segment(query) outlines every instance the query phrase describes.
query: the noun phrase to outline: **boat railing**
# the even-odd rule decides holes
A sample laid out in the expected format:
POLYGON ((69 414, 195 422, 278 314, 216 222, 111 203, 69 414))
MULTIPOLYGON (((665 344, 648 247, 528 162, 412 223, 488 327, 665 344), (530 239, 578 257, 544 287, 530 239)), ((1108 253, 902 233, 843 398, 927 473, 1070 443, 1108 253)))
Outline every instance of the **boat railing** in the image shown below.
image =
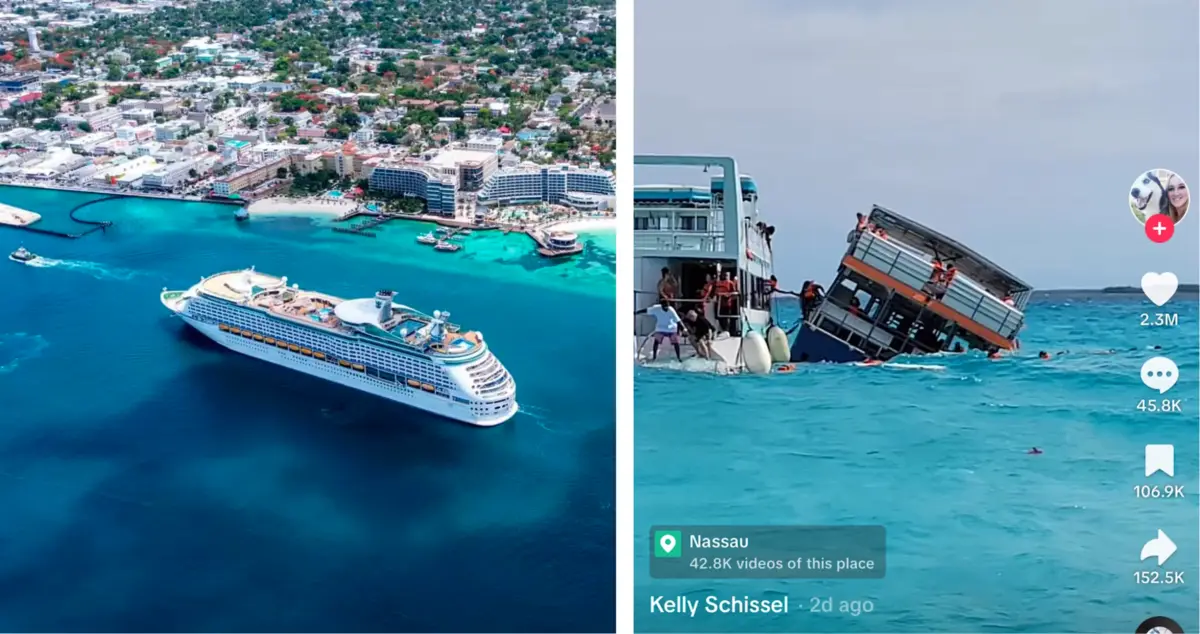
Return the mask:
POLYGON ((634 232, 634 245, 636 250, 671 251, 703 253, 723 253, 725 249, 725 234, 721 231, 706 230, 702 231, 671 229, 639 229, 634 232))
MULTIPOLYGON (((960 274, 955 277, 940 300, 943 304, 1007 339, 1014 337, 1023 324, 1023 313, 1012 306, 1008 305, 974 281, 960 274)), ((932 263, 903 245, 889 238, 884 238, 863 231, 858 237, 851 249, 852 256, 904 284, 918 290, 923 290, 932 277, 934 269, 932 263)))

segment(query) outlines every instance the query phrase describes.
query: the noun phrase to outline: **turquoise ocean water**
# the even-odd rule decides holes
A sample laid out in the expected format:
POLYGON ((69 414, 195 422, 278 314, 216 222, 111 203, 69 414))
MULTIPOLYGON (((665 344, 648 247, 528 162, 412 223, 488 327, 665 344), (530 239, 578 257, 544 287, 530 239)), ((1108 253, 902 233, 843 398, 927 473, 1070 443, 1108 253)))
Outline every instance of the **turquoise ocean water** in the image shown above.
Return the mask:
POLYGON ((969 632, 1131 632, 1148 616, 1164 615, 1179 621, 1188 632, 1198 631, 1197 420, 1198 314, 1195 296, 1178 298, 1158 311, 1144 298, 1080 297, 1033 303, 1020 356, 992 362, 974 354, 920 359, 945 366, 944 372, 804 364, 793 374, 729 378, 670 369, 639 368, 635 375, 636 626, 639 631, 969 632), (888 543, 887 575, 881 580, 666 580, 649 578, 649 526, 660 524, 885 525, 888 543), (768 599, 791 598, 788 615, 650 615, 651 595, 702 597, 712 594, 768 599), (1138 380, 1142 362, 1159 354, 1175 360, 1182 379, 1165 397, 1182 399, 1183 414, 1138 412, 1138 401, 1158 396, 1138 380), (1180 548, 1163 569, 1185 571, 1185 586, 1136 586, 1134 571, 1155 569, 1154 561, 1139 562, 1140 549, 1162 529, 1180 548), (1145 444, 1174 444, 1176 477, 1143 476, 1145 444), (872 613, 810 612, 812 597, 872 602, 872 613), (1136 500, 1132 487, 1143 483, 1185 485, 1185 499, 1136 500), (1172 328, 1140 327, 1141 312, 1177 312, 1182 325, 1172 328), (1048 362, 1035 357, 1042 350, 1070 352, 1048 362), (1033 445, 1045 450, 1043 455, 1027 455, 1033 445))
MULTIPOLYGON (((390 223, 376 240, 332 233, 326 220, 313 217, 258 218, 235 224, 231 207, 128 198, 91 205, 81 216, 117 222, 109 231, 70 241, 0 228, 0 248, 6 253, 21 244, 51 260, 41 269, 0 260, 0 510, 0 631, 611 631, 614 626, 614 233, 584 234, 590 249, 578 258, 554 262, 535 256, 526 237, 477 232, 459 253, 437 253, 414 241, 429 225, 390 223), (345 298, 393 287, 400 301, 425 310, 450 310, 454 321, 482 332, 517 382, 522 413, 497 429, 464 426, 223 350, 168 316, 157 299, 162 287, 185 289, 205 274, 251 266, 345 298)), ((65 211, 95 195, 0 187, 0 201, 43 213, 45 228, 71 228, 65 211)))

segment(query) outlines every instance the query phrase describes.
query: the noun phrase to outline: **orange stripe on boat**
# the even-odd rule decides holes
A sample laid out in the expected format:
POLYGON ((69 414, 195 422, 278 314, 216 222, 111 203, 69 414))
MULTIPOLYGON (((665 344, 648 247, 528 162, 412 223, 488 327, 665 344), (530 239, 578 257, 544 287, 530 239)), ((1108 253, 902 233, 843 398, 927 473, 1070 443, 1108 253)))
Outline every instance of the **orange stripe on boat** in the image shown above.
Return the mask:
POLYGON ((920 291, 905 284, 852 256, 845 255, 842 264, 873 281, 883 285, 919 304, 925 304, 930 311, 957 324, 961 327, 984 339, 993 345, 1005 350, 1012 350, 1015 346, 1013 342, 1004 338, 968 317, 920 291))

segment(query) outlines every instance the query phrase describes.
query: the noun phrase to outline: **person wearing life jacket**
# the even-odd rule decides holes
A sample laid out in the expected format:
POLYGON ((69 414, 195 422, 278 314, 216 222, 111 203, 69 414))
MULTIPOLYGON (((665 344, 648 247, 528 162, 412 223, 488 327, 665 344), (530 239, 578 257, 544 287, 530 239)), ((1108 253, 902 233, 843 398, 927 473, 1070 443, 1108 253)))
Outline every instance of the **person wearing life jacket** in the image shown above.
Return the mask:
POLYGON ((737 322, 736 317, 738 313, 737 284, 733 279, 730 271, 724 271, 715 285, 715 289, 718 306, 718 319, 721 329, 733 336, 737 335, 735 326, 737 322))

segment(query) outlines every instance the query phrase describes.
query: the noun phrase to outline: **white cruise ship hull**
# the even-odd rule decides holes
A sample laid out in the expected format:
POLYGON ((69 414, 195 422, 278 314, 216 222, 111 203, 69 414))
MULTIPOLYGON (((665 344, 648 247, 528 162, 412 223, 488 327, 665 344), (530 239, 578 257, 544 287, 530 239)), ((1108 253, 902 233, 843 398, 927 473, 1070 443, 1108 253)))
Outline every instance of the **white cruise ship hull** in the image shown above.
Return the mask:
POLYGON ((205 323, 189 318, 185 313, 176 313, 187 323, 213 341, 228 349, 274 364, 298 371, 403 404, 471 425, 488 427, 498 425, 512 418, 519 409, 514 399, 506 410, 486 418, 476 417, 470 407, 407 385, 385 381, 337 364, 298 354, 220 330, 217 325, 205 323))

